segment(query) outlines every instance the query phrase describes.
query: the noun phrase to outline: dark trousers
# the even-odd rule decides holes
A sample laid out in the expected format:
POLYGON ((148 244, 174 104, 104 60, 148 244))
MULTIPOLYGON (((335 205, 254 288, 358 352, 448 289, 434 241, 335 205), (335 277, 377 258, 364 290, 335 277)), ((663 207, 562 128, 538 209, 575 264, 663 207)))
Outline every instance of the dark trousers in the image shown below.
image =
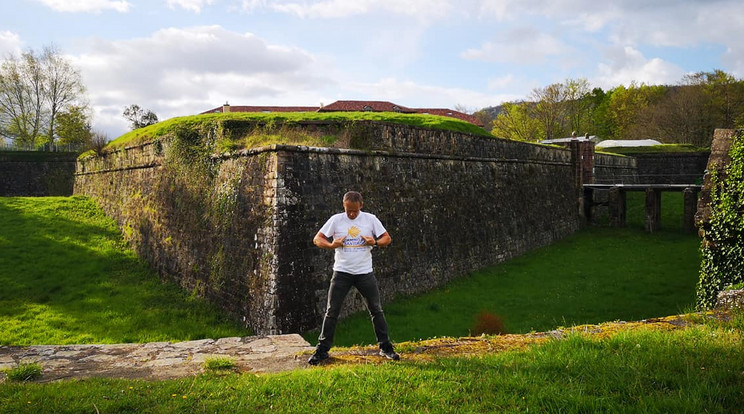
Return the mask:
POLYGON ((334 271, 328 293, 327 306, 321 332, 318 339, 317 349, 326 353, 332 346, 338 317, 343 302, 351 287, 355 287, 363 296, 372 321, 379 346, 386 350, 393 350, 388 334, 388 328, 381 305, 380 294, 374 273, 362 274, 352 274, 334 271))

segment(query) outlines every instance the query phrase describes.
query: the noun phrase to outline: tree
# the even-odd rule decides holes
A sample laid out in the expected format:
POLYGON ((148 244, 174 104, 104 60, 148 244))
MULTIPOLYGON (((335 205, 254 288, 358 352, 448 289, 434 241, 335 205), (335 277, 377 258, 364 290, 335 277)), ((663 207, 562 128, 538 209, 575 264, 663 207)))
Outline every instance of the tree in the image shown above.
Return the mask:
POLYGON ((532 116, 530 107, 535 105, 527 102, 508 102, 503 104, 500 112, 493 122, 492 134, 499 137, 511 140, 526 141, 538 141, 541 135, 540 126, 539 121, 532 116))
POLYGON ((0 66, 0 136, 13 140, 19 146, 35 146, 47 142, 52 142, 57 138, 56 123, 57 114, 68 106, 74 105, 86 107, 85 89, 78 71, 53 47, 45 47, 40 55, 31 49, 19 55, 11 55, 4 60, 0 66))
POLYGON ((89 122, 89 118, 85 112, 85 108, 78 106, 70 106, 63 112, 58 113, 56 119, 57 126, 56 129, 60 144, 81 144, 90 145, 92 137, 91 126, 89 122))
POLYGON ((566 90, 564 85, 556 83, 542 88, 534 88, 530 95, 530 99, 535 103, 533 110, 534 117, 540 124, 541 128, 544 133, 544 139, 551 139, 556 138, 561 135, 564 131, 563 127, 566 115, 564 102, 566 98, 566 90))
POLYGON ((130 123, 132 130, 140 128, 157 123, 158 122, 158 118, 156 114, 150 110, 145 110, 141 108, 137 104, 132 104, 124 109, 123 115, 130 123))
POLYGON ((41 57, 42 71, 45 78, 45 98, 48 103, 49 114, 48 137, 52 140, 57 136, 55 128, 58 113, 65 108, 69 106, 73 106, 77 102, 78 115, 84 114, 84 109, 87 103, 82 102, 85 94, 85 89, 79 71, 60 55, 59 51, 55 47, 51 46, 44 49, 41 57))

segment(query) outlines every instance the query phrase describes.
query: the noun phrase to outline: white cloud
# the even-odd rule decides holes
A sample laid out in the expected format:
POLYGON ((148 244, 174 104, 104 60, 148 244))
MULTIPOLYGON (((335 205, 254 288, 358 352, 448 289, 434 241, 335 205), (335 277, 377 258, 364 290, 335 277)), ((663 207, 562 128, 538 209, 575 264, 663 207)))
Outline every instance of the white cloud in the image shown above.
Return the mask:
POLYGON ((198 14, 205 5, 210 5, 214 4, 215 0, 167 0, 168 5, 172 10, 176 7, 180 7, 184 9, 192 11, 198 14))
POLYGON ((36 0, 58 12, 84 12, 99 13, 105 10, 113 10, 122 13, 128 12, 131 5, 128 1, 124 0, 36 0))
POLYGON ((599 74, 593 83, 604 88, 611 88, 621 84, 628 85, 633 81, 643 83, 656 85, 677 83, 685 73, 680 67, 658 58, 647 59, 641 52, 629 46, 609 48, 606 52, 608 62, 598 64, 598 70, 599 74))
POLYGON ((299 2, 290 0, 277 0, 273 1, 263 0, 242 0, 243 10, 252 11, 261 8, 268 8, 275 11, 292 14, 302 18, 339 18, 381 12, 414 17, 421 19, 444 18, 452 11, 457 9, 457 3, 450 0, 312 0, 299 2))
POLYGON ((0 31, 0 58, 4 58, 7 54, 19 54, 21 51, 21 47, 22 43, 20 37, 15 33, 8 31, 0 31))
POLYGON ((402 81, 395 78, 384 78, 372 83, 350 83, 344 84, 346 94, 338 95, 335 99, 363 99, 392 101, 401 105, 411 107, 440 107, 453 108, 458 104, 463 104, 468 107, 479 108, 497 105, 505 101, 517 99, 518 95, 508 94, 489 94, 462 88, 451 88, 432 85, 424 85, 409 81, 402 81))
POLYGON ((496 40, 492 42, 485 42, 479 49, 468 49, 461 54, 462 58, 494 62, 501 62, 523 64, 532 64, 544 62, 549 56, 564 56, 573 53, 572 49, 561 41, 557 36, 552 36, 530 27, 523 27, 510 30, 497 36, 496 40))
POLYGON ((87 53, 73 58, 73 63, 80 68, 89 91, 91 104, 96 111, 95 125, 118 136, 126 126, 120 116, 126 105, 135 104, 154 110, 162 119, 199 113, 228 101, 236 105, 269 104, 305 105, 318 103, 322 89, 333 83, 328 70, 310 54, 300 49, 272 44, 250 33, 236 33, 217 26, 180 29, 171 28, 157 31, 151 37, 119 41, 95 40, 87 48, 87 53), (313 100, 300 102, 301 98, 313 100))

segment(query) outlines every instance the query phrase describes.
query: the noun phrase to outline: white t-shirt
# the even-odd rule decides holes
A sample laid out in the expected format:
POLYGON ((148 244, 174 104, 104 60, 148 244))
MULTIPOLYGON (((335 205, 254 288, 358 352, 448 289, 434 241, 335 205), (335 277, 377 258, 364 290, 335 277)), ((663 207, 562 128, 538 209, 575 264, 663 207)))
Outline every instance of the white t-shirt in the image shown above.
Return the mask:
POLYGON ((386 232, 381 222, 375 215, 360 211, 359 215, 353 220, 349 219, 345 212, 333 215, 323 226, 319 231, 324 235, 333 239, 344 237, 343 246, 335 249, 335 261, 333 270, 354 274, 364 274, 373 272, 371 251, 373 246, 366 245, 362 235, 377 238, 386 232))

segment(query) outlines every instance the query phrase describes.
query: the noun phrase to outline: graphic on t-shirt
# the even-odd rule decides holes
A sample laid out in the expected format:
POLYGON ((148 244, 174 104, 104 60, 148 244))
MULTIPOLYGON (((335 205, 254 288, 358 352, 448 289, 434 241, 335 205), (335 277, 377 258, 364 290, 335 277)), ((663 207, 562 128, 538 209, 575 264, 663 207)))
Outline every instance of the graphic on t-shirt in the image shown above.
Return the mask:
POLYGON ((344 251, 354 251, 351 249, 356 249, 362 247, 366 247, 366 243, 364 239, 360 235, 362 231, 356 226, 351 226, 347 232, 348 237, 345 238, 343 244, 344 251))

